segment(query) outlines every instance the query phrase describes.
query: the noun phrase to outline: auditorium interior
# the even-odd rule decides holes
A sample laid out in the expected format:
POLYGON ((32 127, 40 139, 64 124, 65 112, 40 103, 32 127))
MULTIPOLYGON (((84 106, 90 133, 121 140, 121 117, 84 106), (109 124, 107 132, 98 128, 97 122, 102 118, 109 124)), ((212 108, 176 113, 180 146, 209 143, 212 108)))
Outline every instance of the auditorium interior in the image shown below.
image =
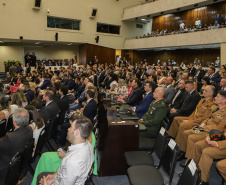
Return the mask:
MULTIPOLYGON (((159 185, 163 184, 182 185, 226 185, 226 156, 226 150, 221 143, 226 137, 226 113, 224 116, 224 102, 226 104, 226 0, 89 0, 46 1, 38 0, 0 0, 0 110, 0 175, 3 170, 7 172, 4 180, 0 181, 0 185, 10 184, 36 185, 38 172, 43 172, 39 165, 45 160, 40 160, 45 152, 55 152, 65 147, 67 132, 72 113, 80 115, 80 111, 91 120, 93 131, 90 135, 94 152, 94 161, 82 182, 55 182, 51 184, 120 185, 159 185), (6 169, 1 169, 4 147, 4 139, 17 130, 12 107, 14 96, 20 88, 24 89, 21 96, 27 98, 26 105, 20 105, 31 114, 29 106, 36 107, 35 110, 43 121, 43 137, 36 142, 34 137, 35 146, 29 160, 25 160, 24 153, 18 151, 21 158, 21 164, 16 166, 13 157, 6 169), (223 157, 209 157, 204 158, 208 148, 201 150, 201 140, 211 148, 224 151, 223 157), (45 107, 57 98, 56 103, 58 107, 54 118, 49 119, 53 111, 45 114, 45 107), (192 132, 182 138, 187 141, 184 151, 179 136, 184 128, 186 134, 189 128, 192 132), (2 117, 4 97, 8 97, 8 116, 2 117), (88 105, 93 98, 95 101, 96 111, 94 116, 94 110, 88 117, 88 105), (64 105, 58 103, 67 95, 68 97, 67 110, 63 113, 64 105), (214 147, 206 137, 212 139, 212 135, 220 135, 214 147), (186 129, 179 124, 191 122, 193 119, 193 125, 186 129), (157 122, 159 126, 155 135, 149 136, 157 122), (32 99, 40 100, 43 107, 39 108, 32 99), (147 106, 141 117, 137 110, 147 106), (211 161, 207 168, 203 161, 207 158, 211 161), (64 145, 60 143, 63 133, 65 138, 64 145), (154 113, 161 108, 158 116, 154 118, 154 113), (138 93, 137 97, 131 103, 134 93, 138 93), (48 92, 54 92, 54 99, 48 92), (152 93, 151 99, 144 99, 152 93), (185 104, 192 104, 187 110, 185 104), (216 125, 209 128, 209 122, 216 125), (34 97, 27 92, 31 89, 34 97), (211 99, 211 107, 206 103, 211 99), (8 128, 10 120, 13 127, 8 128), (211 134, 213 130, 221 132, 211 134), (181 94, 181 99, 174 105, 181 94), (205 134, 206 138, 199 138, 205 134), (200 113, 203 117, 197 118, 200 113), (190 149, 195 151, 189 154, 190 149), (184 108, 185 112, 179 113, 184 108), (192 96, 195 91, 197 95, 192 96), (68 124, 64 127, 66 120, 68 124)), ((63 164, 58 160, 59 166, 63 164)))

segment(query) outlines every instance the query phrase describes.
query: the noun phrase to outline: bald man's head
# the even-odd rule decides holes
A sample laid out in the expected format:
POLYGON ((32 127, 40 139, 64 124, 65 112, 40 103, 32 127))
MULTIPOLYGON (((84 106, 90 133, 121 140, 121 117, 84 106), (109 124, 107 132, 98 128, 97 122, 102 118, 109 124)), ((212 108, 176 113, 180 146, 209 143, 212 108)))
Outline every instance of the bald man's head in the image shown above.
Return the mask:
POLYGON ((163 99, 165 93, 165 89, 162 87, 157 87, 154 92, 153 95, 153 97, 157 100, 163 99))

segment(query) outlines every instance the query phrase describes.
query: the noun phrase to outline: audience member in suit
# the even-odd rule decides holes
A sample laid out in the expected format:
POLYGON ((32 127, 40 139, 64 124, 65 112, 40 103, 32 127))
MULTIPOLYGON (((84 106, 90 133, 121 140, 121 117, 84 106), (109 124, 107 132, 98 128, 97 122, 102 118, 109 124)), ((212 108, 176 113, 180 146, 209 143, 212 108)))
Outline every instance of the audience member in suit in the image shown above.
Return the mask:
POLYGON ((141 83, 141 89, 143 90, 148 80, 149 75, 146 73, 145 73, 143 77, 143 81, 141 83))
POLYGON ((47 90, 43 96, 43 100, 47 103, 46 104, 43 108, 39 110, 39 112, 44 120, 45 122, 45 123, 50 119, 52 123, 55 119, 56 115, 59 111, 58 105, 53 101, 54 97, 54 95, 52 91, 48 90, 47 90))
POLYGON ((153 97, 153 93, 155 89, 158 86, 153 82, 147 82, 144 87, 144 89, 146 93, 142 101, 136 106, 130 109, 134 110, 134 111, 139 119, 141 119, 143 116, 147 111, 154 98, 153 97))
POLYGON ((199 94, 194 88, 194 83, 190 81, 186 81, 185 85, 185 89, 188 93, 188 94, 184 102, 181 107, 182 108, 176 109, 172 108, 170 112, 169 123, 170 124, 171 124, 174 117, 179 116, 188 116, 194 111, 196 106, 200 100, 201 98, 199 94))
POLYGON ((140 80, 143 81, 144 79, 144 74, 146 74, 146 68, 142 68, 141 71, 140 80))
POLYGON ((69 81, 67 86, 69 90, 70 90, 74 89, 75 85, 74 75, 75 74, 71 73, 69 75, 69 81))
POLYGON ((124 80, 126 77, 126 73, 125 69, 122 69, 122 74, 121 75, 124 80))
POLYGON ((97 75, 95 70, 92 70, 93 80, 94 87, 95 85, 97 88, 97 82, 98 78, 97 80, 97 75))
POLYGON ((174 84, 173 87, 176 88, 177 88, 177 87, 179 83, 182 79, 183 72, 179 72, 178 75, 177 79, 174 84))
POLYGON ((211 84, 215 85, 213 84, 218 83, 221 81, 218 80, 219 76, 219 74, 215 73, 215 68, 214 67, 210 67, 208 71, 209 75, 208 75, 211 81, 211 84))
POLYGON ((31 82, 35 82, 35 80, 37 77, 37 73, 34 69, 32 72, 31 82))
POLYGON ((173 68, 172 64, 171 66, 170 64, 169 69, 167 75, 168 76, 170 76, 171 73, 174 73, 175 75, 176 72, 173 68))
POLYGON ((205 72, 202 68, 202 66, 199 66, 197 71, 196 72, 195 76, 197 80, 197 82, 201 82, 201 79, 205 76, 205 72))
POLYGON ((183 70, 182 67, 178 67, 177 70, 176 77, 176 81, 179 80, 179 77, 183 70))
POLYGON ((43 73, 44 82, 43 83, 39 88, 42 90, 47 89, 48 86, 51 85, 51 82, 48 76, 49 75, 45 73, 44 75, 43 73))
POLYGON ((222 77, 221 81, 220 82, 216 88, 216 90, 215 94, 216 94, 221 90, 226 90, 226 77, 222 77))
POLYGON ((99 76, 98 81, 99 79, 99 84, 100 84, 104 81, 105 77, 105 71, 100 68, 99 69, 99 74, 100 72, 99 76))
POLYGON ((95 100, 93 99, 95 94, 93 90, 88 89, 85 94, 85 95, 87 99, 86 105, 85 106, 83 110, 82 108, 83 114, 84 116, 90 119, 93 124, 94 118, 97 114, 97 104, 95 100))
POLYGON ((190 75, 192 75, 194 77, 196 73, 196 67, 195 69, 194 64, 190 64, 190 72, 189 70, 190 75))
POLYGON ((85 94, 86 90, 90 87, 93 87, 93 84, 91 82, 87 82, 89 83, 86 83, 86 87, 82 93, 81 93, 80 97, 76 100, 75 101, 73 104, 70 104, 69 109, 71 110, 75 110, 80 109, 84 107, 83 102, 85 102, 87 100, 85 94))
POLYGON ((24 94, 27 100, 28 104, 30 104, 30 103, 33 99, 35 96, 34 90, 33 92, 30 88, 30 86, 28 82, 24 82, 23 85, 24 90, 26 91, 25 94, 24 94))
POLYGON ((110 85, 113 80, 112 77, 113 74, 109 73, 107 75, 108 79, 105 83, 105 87, 106 89, 110 89, 110 85))
POLYGON ((168 107, 169 103, 170 105, 173 99, 175 94, 175 90, 173 86, 172 87, 173 78, 171 77, 167 77, 166 80, 165 85, 165 89, 164 102, 168 107))
POLYGON ((69 80, 67 74, 63 74, 61 83, 66 86, 68 85, 69 80))
POLYGON ((139 104, 142 99, 142 95, 143 93, 140 87, 140 80, 138 79, 134 79, 132 82, 132 87, 133 89, 129 95, 126 102, 127 102, 127 104, 131 106, 135 106, 139 104))
POLYGON ((175 93, 175 96, 174 96, 172 101, 170 105, 169 106, 170 109, 174 108, 175 109, 180 109, 183 104, 183 103, 186 98, 188 93, 187 92, 185 89, 185 80, 180 80, 180 81, 177 86, 178 87, 175 93))
POLYGON ((29 63, 26 64, 26 68, 25 72, 26 74, 30 74, 31 70, 31 66, 30 68, 29 63))
POLYGON ((28 111, 22 108, 18 108, 13 114, 13 124, 15 128, 16 129, 12 132, 8 132, 4 137, 0 139, 0 184, 5 184, 5 180, 7 175, 9 164, 12 158, 17 152, 21 152, 23 151, 25 146, 29 141, 33 139, 33 133, 32 129, 29 125, 28 127, 29 121, 29 115, 28 111))
POLYGON ((60 99, 60 103, 59 110, 60 108, 59 120, 59 124, 63 124, 64 122, 65 115, 66 113, 69 109, 69 98, 67 97, 68 89, 66 86, 61 85, 59 91, 60 97, 61 95, 60 99))

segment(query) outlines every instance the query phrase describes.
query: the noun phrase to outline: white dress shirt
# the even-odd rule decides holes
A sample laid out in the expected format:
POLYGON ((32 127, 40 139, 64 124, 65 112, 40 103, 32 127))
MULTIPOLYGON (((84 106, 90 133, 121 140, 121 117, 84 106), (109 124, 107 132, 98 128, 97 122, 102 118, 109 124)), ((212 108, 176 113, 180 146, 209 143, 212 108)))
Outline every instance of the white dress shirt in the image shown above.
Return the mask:
POLYGON ((94 161, 94 152, 91 144, 86 140, 86 142, 80 144, 72 145, 68 148, 69 150, 68 154, 63 159, 60 166, 58 171, 55 177, 55 181, 54 181, 53 185, 84 185, 86 179, 93 163, 94 161))

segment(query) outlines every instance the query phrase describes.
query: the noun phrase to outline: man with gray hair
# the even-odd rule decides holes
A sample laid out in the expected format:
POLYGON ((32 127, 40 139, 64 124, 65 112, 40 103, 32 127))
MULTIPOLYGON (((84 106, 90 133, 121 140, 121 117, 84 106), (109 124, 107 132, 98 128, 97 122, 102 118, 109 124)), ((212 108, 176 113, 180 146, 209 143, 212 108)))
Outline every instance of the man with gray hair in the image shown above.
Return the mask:
POLYGON ((26 144, 27 143, 33 138, 33 133, 32 129, 29 125, 28 127, 29 121, 29 115, 28 111, 22 108, 18 108, 13 114, 13 125, 16 129, 12 132, 8 132, 4 137, 0 139, 0 184, 5 184, 5 180, 6 178, 9 165, 12 158, 17 152, 21 152, 23 151, 26 144))

